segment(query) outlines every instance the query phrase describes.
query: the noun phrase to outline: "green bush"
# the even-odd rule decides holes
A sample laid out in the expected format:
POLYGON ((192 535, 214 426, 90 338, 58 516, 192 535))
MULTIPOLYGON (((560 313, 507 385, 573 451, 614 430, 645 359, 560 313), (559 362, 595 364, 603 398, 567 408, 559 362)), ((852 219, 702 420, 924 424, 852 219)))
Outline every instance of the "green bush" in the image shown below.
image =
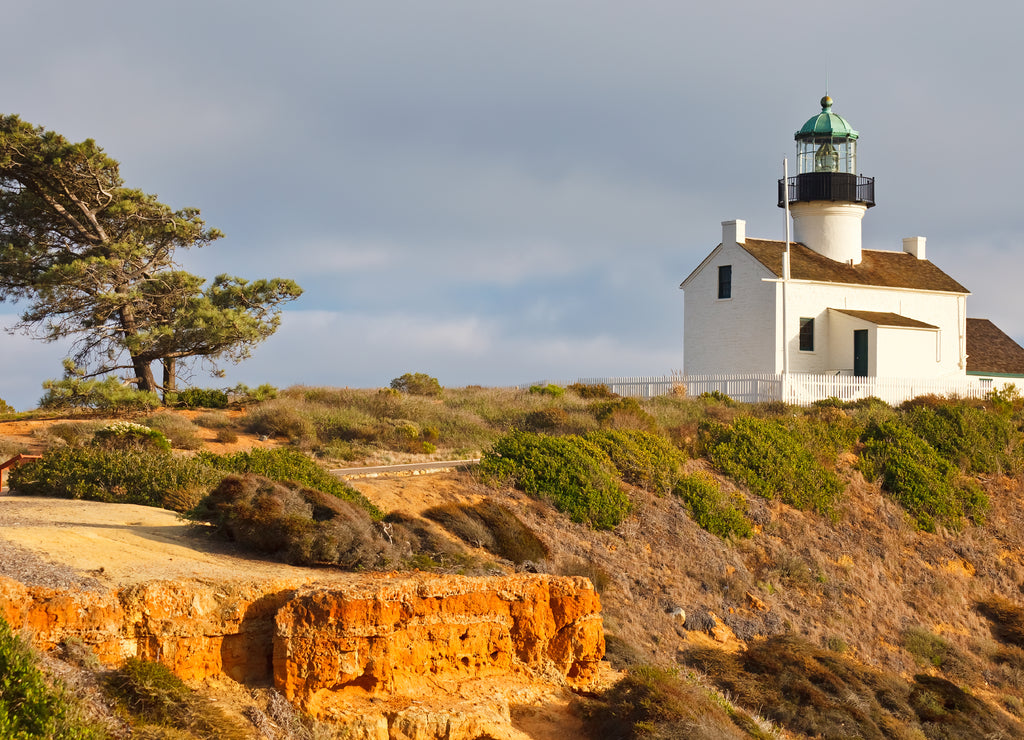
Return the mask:
POLYGON ((726 394, 720 391, 716 390, 699 394, 699 399, 707 403, 716 403, 731 407, 738 405, 736 401, 726 394))
POLYGON ((29 646, 12 632, 7 622, 0 616, 0 738, 16 740, 31 740, 35 738, 54 740, 99 740, 107 734, 83 721, 80 706, 61 685, 49 683, 39 668, 34 654, 29 646))
POLYGON ((121 667, 106 676, 106 689, 126 710, 133 719, 139 737, 180 737, 174 730, 184 731, 187 738, 198 737, 223 738, 227 740, 249 740, 253 735, 241 718, 234 719, 212 701, 196 694, 163 664, 130 657, 121 667))
POLYGON ((545 385, 534 385, 529 388, 529 393, 539 395, 549 396, 555 398, 559 398, 565 393, 565 389, 560 386, 552 384, 545 385))
POLYGON ((229 399, 238 404, 259 403, 273 399, 278 396, 278 390, 275 386, 268 384, 262 384, 254 389, 244 384, 240 383, 228 391, 229 399))
POLYGON ((844 487, 837 475, 824 467, 801 442, 798 436, 776 420, 739 417, 729 426, 712 422, 703 423, 700 429, 702 440, 708 459, 725 475, 747 486, 752 492, 769 499, 777 497, 786 503, 797 508, 831 515, 844 487))
POLYGON ((219 389, 187 388, 177 392, 177 405, 186 408, 226 409, 228 405, 229 399, 228 393, 219 389))
POLYGON ((163 433, 147 426, 125 421, 121 421, 104 426, 96 430, 93 436, 93 443, 106 449, 170 451, 171 447, 170 443, 163 433))
POLYGON ((145 419, 145 424, 151 428, 160 432, 167 438, 173 448, 185 450, 199 450, 203 445, 202 439, 198 435, 198 427, 182 415, 171 412, 160 412, 145 419))
POLYGON ((735 537, 749 537, 752 533, 752 526, 746 515, 746 504, 739 495, 729 496, 722 491, 714 479, 707 474, 698 472, 685 476, 674 486, 673 493, 684 501, 694 521, 703 529, 722 538, 735 537))
POLYGON ((440 396, 442 392, 442 388, 438 380, 431 376, 421 373, 407 373, 399 377, 392 379, 390 383, 391 388, 400 392, 413 395, 428 396, 440 396))
POLYGON ((161 405, 160 398, 153 392, 141 391, 125 385, 115 377, 108 377, 101 379, 85 379, 83 372, 71 365, 66 365, 66 377, 61 380, 45 380, 42 385, 46 392, 40 400, 40 408, 49 409, 93 409, 110 413, 120 413, 128 411, 153 410, 161 405))
POLYGON ((283 484, 255 474, 228 475, 196 510, 195 517, 213 523, 219 531, 233 541, 261 553, 280 557, 295 565, 334 564, 350 569, 379 567, 395 560, 394 554, 365 507, 295 483, 283 484))
POLYGON ((188 511, 224 476, 194 458, 175 457, 168 452, 136 449, 112 449, 90 446, 86 447, 64 447, 49 451, 39 460, 32 461, 11 470, 10 486, 20 494, 162 507, 178 511, 188 511))
POLYGON ((583 437, 602 449, 610 458, 622 478, 627 482, 659 494, 665 494, 671 491, 681 477, 685 456, 664 437, 649 432, 634 430, 601 430, 588 433, 583 437))
POLYGON ((1020 433, 1009 416, 991 412, 968 401, 959 400, 936 405, 911 405, 904 411, 904 418, 913 431, 930 445, 947 461, 958 466, 966 473, 1001 473, 1014 474, 1021 469, 1024 453, 1020 445, 1020 433))
POLYGON ((0 415, 9 415, 15 413, 15 409, 8 403, 4 400, 0 398, 0 415))
POLYGON ((593 399, 604 400, 614 399, 620 396, 612 392, 606 384, 594 384, 574 383, 567 386, 566 389, 574 393, 582 399, 593 400, 593 399))
POLYGON ((595 445, 578 436, 555 437, 526 432, 515 431, 500 437, 482 457, 480 468, 483 475, 495 481, 508 482, 531 495, 547 499, 576 522, 587 522, 599 529, 612 528, 619 524, 629 512, 630 506, 628 498, 613 475, 614 466, 606 454, 595 445))
POLYGON ((649 431, 657 430, 657 423, 653 416, 646 412, 638 401, 631 397, 621 397, 610 400, 597 402, 591 408, 595 417, 602 427, 621 429, 637 429, 649 431))
POLYGON ((904 423, 895 419, 870 424, 863 437, 864 445, 860 467, 866 478, 880 478, 882 486, 916 520, 918 528, 931 532, 940 524, 955 528, 960 526, 965 516, 980 524, 988 507, 988 501, 983 491, 975 484, 959 481, 956 468, 904 423))
POLYGON ((204 464, 216 469, 236 473, 250 473, 281 482, 292 481, 358 505, 364 509, 375 519, 381 519, 382 513, 360 493, 316 464, 312 459, 298 450, 279 448, 270 450, 256 449, 223 455, 206 452, 200 452, 196 458, 204 464))

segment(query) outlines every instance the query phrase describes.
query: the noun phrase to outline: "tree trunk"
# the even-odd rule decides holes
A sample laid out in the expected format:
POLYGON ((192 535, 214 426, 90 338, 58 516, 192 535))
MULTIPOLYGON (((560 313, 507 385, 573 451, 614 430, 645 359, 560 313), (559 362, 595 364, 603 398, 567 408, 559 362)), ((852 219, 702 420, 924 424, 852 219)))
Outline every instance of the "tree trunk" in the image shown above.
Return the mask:
POLYGON ((157 386, 150 361, 132 357, 132 361, 136 376, 137 390, 144 391, 157 392, 157 386))
POLYGON ((176 392, 176 358, 163 358, 161 362, 163 370, 163 400, 166 406, 168 398, 168 395, 176 392))

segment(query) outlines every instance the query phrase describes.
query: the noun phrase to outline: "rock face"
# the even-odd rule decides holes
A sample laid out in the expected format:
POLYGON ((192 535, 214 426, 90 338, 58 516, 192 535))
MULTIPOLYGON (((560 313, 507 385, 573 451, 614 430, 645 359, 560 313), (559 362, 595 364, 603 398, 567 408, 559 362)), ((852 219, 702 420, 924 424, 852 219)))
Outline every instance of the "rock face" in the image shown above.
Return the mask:
POLYGON ((419 576, 399 577, 370 587, 302 589, 277 612, 274 651, 275 685, 287 698, 321 719, 342 713, 353 698, 415 694, 425 686, 496 676, 558 676, 573 684, 587 685, 595 678, 604 647, 599 599, 588 579, 526 576, 481 579, 419 576))
POLYGON ((484 578, 398 574, 387 576, 377 574, 317 587, 303 581, 211 583, 199 581, 154 582, 106 593, 62 592, 0 578, 0 612, 15 631, 27 632, 38 649, 49 650, 72 638, 91 646, 103 663, 116 664, 131 656, 163 662, 185 680, 225 675, 245 684, 273 684, 298 707, 318 718, 344 722, 356 705, 387 699, 403 710, 373 717, 360 710, 361 722, 368 737, 458 737, 451 723, 460 722, 472 738, 479 734, 478 717, 417 719, 416 699, 443 692, 447 696, 463 695, 498 719, 509 713, 501 699, 480 703, 480 695, 495 697, 487 682, 507 678, 530 684, 586 686, 595 679, 604 646, 599 599, 588 579, 530 575, 484 578), (475 683, 477 691, 463 688, 475 683))

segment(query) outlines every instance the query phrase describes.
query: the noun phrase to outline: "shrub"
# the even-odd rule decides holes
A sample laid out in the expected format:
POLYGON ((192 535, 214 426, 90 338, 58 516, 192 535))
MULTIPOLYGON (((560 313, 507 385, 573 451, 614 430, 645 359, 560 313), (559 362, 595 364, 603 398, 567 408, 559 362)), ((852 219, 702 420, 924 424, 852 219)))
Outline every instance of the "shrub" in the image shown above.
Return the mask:
POLYGON ((435 521, 466 543, 481 547, 498 556, 519 564, 529 561, 539 561, 548 557, 548 549, 529 527, 525 524, 507 507, 492 501, 485 500, 474 505, 462 504, 450 504, 429 509, 424 512, 424 516, 435 521))
POLYGON ((629 500, 612 474, 613 466, 607 455, 598 447, 578 436, 553 437, 526 432, 514 431, 498 439, 482 457, 480 468, 484 476, 496 481, 507 481, 531 495, 548 499, 575 522, 587 522, 599 529, 612 528, 621 522, 630 509, 629 500))
POLYGON ((965 516, 977 522, 981 521, 988 506, 987 498, 979 486, 958 482, 954 467, 931 446, 904 424, 895 420, 871 423, 863 436, 864 448, 860 463, 861 469, 867 478, 880 478, 883 487, 916 521, 920 529, 932 532, 938 524, 954 527, 960 526, 965 516))
POLYGON ((629 667, 627 674, 585 709, 585 720, 593 737, 638 740, 642 738, 656 738, 660 740, 738 740, 745 738, 765 738, 769 736, 761 731, 753 718, 693 680, 680 675, 677 670, 640 664, 629 667))
POLYGON ((279 399, 261 405, 248 412, 243 421, 244 428, 251 433, 273 437, 282 437, 295 442, 316 440, 316 432, 312 421, 296 402, 286 399, 279 399))
POLYGON ((567 386, 566 389, 574 393, 582 399, 591 400, 595 399, 604 400, 614 399, 620 396, 612 392, 606 384, 586 384, 577 382, 567 386))
POLYGON ((233 420, 225 413, 221 411, 213 411, 197 415, 193 423, 201 427, 209 429, 219 429, 228 428, 234 426, 233 420))
POLYGON ((237 442, 239 438, 238 433, 233 429, 229 428, 219 428, 216 433, 215 438, 217 442, 225 444, 232 444, 237 442))
POLYGON ((627 482, 659 494, 669 493, 682 475, 682 467, 685 461, 683 453, 662 436, 648 432, 636 430, 602 430, 588 433, 583 437, 602 449, 610 458, 622 478, 627 482))
POLYGON ((198 435, 197 426, 179 413, 160 412, 145 419, 146 426, 163 433, 173 448, 187 450, 196 450, 201 448, 203 444, 202 440, 198 435))
POLYGON ((251 473, 282 482, 293 481, 338 498, 357 504, 368 512, 374 519, 380 519, 383 514, 360 493, 322 468, 306 455, 296 450, 280 448, 271 450, 257 449, 222 455, 202 451, 197 458, 203 463, 216 469, 237 473, 251 473))
POLYGON ((596 403, 591 407, 595 417, 602 427, 608 427, 618 429, 637 429, 649 431, 654 431, 657 427, 657 423, 653 416, 647 413, 635 398, 627 397, 623 397, 596 403))
POLYGON ((735 537, 749 537, 752 533, 752 526, 746 515, 746 506, 744 500, 738 495, 729 496, 723 492, 711 476, 699 472, 685 476, 679 480, 673 489, 673 493, 684 501, 694 521, 703 529, 722 538, 735 537))
POLYGON ((39 460, 32 461, 11 470, 10 485, 18 494, 99 501, 111 503, 128 503, 162 507, 178 511, 187 511, 218 482, 222 475, 193 458, 176 457, 165 451, 110 449, 92 446, 79 448, 65 447, 49 451, 39 460))
POLYGON ((703 401, 709 403, 716 403, 732 407, 737 405, 736 401, 726 394, 715 389, 714 391, 704 392, 699 395, 699 398, 703 401))
POLYGON ((106 449, 139 450, 169 451, 171 446, 165 435, 161 432, 146 426, 129 422, 117 422, 100 428, 94 433, 93 442, 97 445, 106 449))
MULTIPOLYGON (((123 665, 106 678, 107 691, 132 715, 143 723, 153 725, 150 732, 157 728, 158 737, 178 737, 167 733, 166 728, 187 731, 186 737, 214 737, 229 740, 247 740, 252 737, 250 729, 240 719, 233 719, 213 702, 196 694, 164 665, 130 657, 123 665)), ((154 735, 140 733, 140 736, 153 737, 154 735)))
POLYGON ((142 410, 153 410, 161 405, 159 397, 153 392, 141 391, 125 385, 115 377, 108 377, 101 379, 84 379, 84 373, 72 365, 66 365, 66 377, 61 380, 45 380, 42 385, 46 392, 40 400, 40 407, 46 409, 70 409, 87 408, 112 413, 142 410))
POLYGON ((1024 648, 1024 608, 1009 599, 997 595, 993 595, 976 603, 977 609, 993 623, 993 632, 998 639, 1013 646, 1024 648))
POLYGON ((391 388, 400 392, 413 395, 430 396, 441 396, 442 390, 439 381, 434 377, 421 373, 407 373, 399 377, 392 379, 390 383, 391 388))
POLYGON ((1020 435, 1013 422, 1008 416, 990 412, 967 401, 952 401, 938 405, 910 405, 904 413, 904 418, 913 431, 930 445, 947 461, 960 467, 964 472, 983 473, 1015 473, 1021 468, 1022 458, 1020 435))
POLYGON ((565 393, 565 389, 560 386, 552 384, 545 385, 534 385, 529 388, 529 393, 546 396, 550 396, 554 398, 559 398, 565 393))
POLYGON ((91 726, 84 721, 78 704, 60 684, 50 684, 39 668, 33 651, 27 644, 12 632, 7 622, 0 615, 0 737, 18 739, 45 738, 53 740, 99 740, 107 735, 98 728, 91 726))
POLYGON ((219 389, 187 388, 177 392, 177 405, 187 408, 197 408, 220 409, 227 408, 229 400, 228 393, 219 389))
POLYGON ((0 415, 8 415, 13 414, 17 411, 8 403, 4 400, 0 398, 0 415))
POLYGON ((784 502, 797 508, 832 515, 836 503, 844 488, 843 484, 835 474, 822 466, 794 434, 777 421, 740 416, 731 426, 710 422, 702 424, 700 430, 708 459, 725 475, 748 486, 752 492, 769 499, 778 497, 784 502))
POLYGON ((259 403, 273 399, 278 396, 278 390, 275 386, 268 384, 261 384, 257 388, 253 389, 244 384, 240 383, 228 391, 228 396, 230 400, 238 404, 255 403, 259 403))
POLYGON ((229 539, 258 552, 281 557, 292 564, 307 565, 323 563, 336 564, 349 569, 378 567, 393 559, 389 548, 378 528, 365 509, 352 502, 292 483, 287 485, 253 474, 227 476, 200 506, 195 517, 211 522, 229 539))

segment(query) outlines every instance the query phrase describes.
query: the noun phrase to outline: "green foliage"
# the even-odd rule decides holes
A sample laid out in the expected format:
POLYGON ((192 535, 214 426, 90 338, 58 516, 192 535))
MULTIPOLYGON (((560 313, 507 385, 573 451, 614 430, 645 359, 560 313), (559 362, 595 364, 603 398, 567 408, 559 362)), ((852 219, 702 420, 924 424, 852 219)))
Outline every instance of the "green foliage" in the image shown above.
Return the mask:
POLYGON ((1020 470, 1024 461, 1024 452, 1021 448, 1019 431, 1008 415, 993 413, 968 401, 958 400, 936 405, 912 405, 905 410, 903 417, 912 430, 930 445, 947 461, 958 466, 966 473, 999 473, 1014 474, 1020 470))
POLYGON ((508 482, 531 495, 547 499, 576 522, 587 522, 599 529, 613 528, 621 522, 631 508, 628 498, 612 474, 614 467, 607 455, 594 444, 574 435, 555 437, 526 432, 514 431, 499 438, 481 459, 481 471, 484 476, 496 481, 508 482))
POLYGON ((718 403, 727 406, 736 406, 737 402, 729 396, 721 391, 716 390, 714 391, 700 393, 699 397, 703 402, 718 403))
POLYGON ((160 737, 167 737, 167 729, 186 731, 186 737, 214 737, 229 740, 248 740, 252 737, 251 730, 239 719, 234 719, 213 702, 198 695, 162 664, 130 657, 123 665, 106 678, 106 689, 128 712, 142 733, 157 731, 160 737))
POLYGON ((276 398, 278 395, 278 389, 274 386, 270 384, 262 384, 253 389, 244 384, 240 383, 228 391, 229 397, 236 403, 240 404, 255 403, 259 403, 276 398))
POLYGON ((404 375, 392 379, 390 383, 391 388, 400 392, 414 395, 427 396, 441 396, 442 390, 439 381, 434 377, 421 373, 405 373, 404 375))
POLYGON ((555 398, 559 398, 565 393, 565 389, 559 386, 552 384, 548 384, 543 386, 539 385, 534 385, 529 388, 529 393, 539 395, 549 396, 555 398))
POLYGON ((40 409, 93 409, 104 412, 117 413, 140 410, 152 410, 160 406, 160 398, 152 391, 141 391, 125 385, 115 377, 109 376, 101 379, 84 377, 84 372, 68 360, 65 364, 65 377, 61 380, 45 380, 42 385, 46 392, 40 400, 40 409))
POLYGON ((383 514, 360 493, 316 464, 311 458, 299 451, 292 449, 281 448, 272 450, 256 449, 224 455, 201 451, 197 459, 206 465, 224 471, 236 473, 250 473, 281 482, 295 482, 357 505, 364 509, 375 519, 380 519, 383 514))
POLYGON ((653 431, 658 427, 654 417, 645 411, 637 399, 630 397, 621 397, 610 400, 597 402, 591 407, 597 421, 604 427, 619 429, 637 429, 649 431, 653 431))
POLYGON ((187 388, 177 391, 177 405, 186 408, 226 409, 229 401, 228 393, 220 389, 200 388, 187 388))
POLYGON ((780 636, 749 642, 747 650, 733 654, 714 648, 693 648, 685 654, 686 663, 702 670, 716 685, 743 706, 754 706, 787 730, 802 737, 855 737, 867 740, 914 740, 922 737, 940 739, 1020 736, 1024 727, 996 707, 969 695, 945 679, 917 674, 912 681, 864 666, 858 661, 815 646, 796 636, 780 636))
POLYGON ((581 398, 588 400, 608 400, 620 397, 611 391, 607 385, 603 384, 594 384, 574 383, 567 386, 567 390, 572 392, 581 398))
POLYGON ((16 413, 15 409, 8 403, 4 400, 0 398, 0 415, 8 415, 16 413))
POLYGON ((125 421, 121 421, 104 426, 96 430, 93 436, 93 443, 105 449, 165 451, 170 451, 171 446, 166 436, 160 431, 147 426, 125 421))
POLYGON ((1009 383, 1000 388, 994 389, 989 393, 987 399, 992 405, 995 411, 1000 414, 1006 416, 1010 414, 1020 403, 1021 399, 1021 395, 1019 390, 1015 384, 1009 383))
POLYGON ((745 738, 769 739, 773 736, 762 730, 754 719, 693 679, 682 675, 676 670, 641 664, 631 666, 625 676, 585 708, 585 720, 593 737, 638 740, 649 738, 660 740, 735 740, 745 738))
POLYGON ((863 436, 864 447, 859 467, 867 478, 880 478, 883 487, 916 521, 919 528, 932 533, 939 524, 955 528, 960 526, 965 516, 980 524, 988 507, 987 497, 977 485, 959 479, 956 468, 907 425, 896 420, 871 423, 863 436))
POLYGON ((610 458, 622 478, 629 483, 662 495, 671 491, 680 479, 685 458, 682 452, 673 446, 662 436, 648 432, 635 430, 601 430, 588 433, 583 437, 603 450, 610 458))
POLYGON ((746 515, 746 505, 742 497, 736 495, 730 496, 723 492, 713 478, 705 473, 698 472, 682 477, 673 488, 673 493, 684 501, 694 521, 703 529, 722 538, 737 537, 744 538, 752 535, 752 526, 746 515))
POLYGON ((382 566, 396 559, 378 527, 361 505, 294 483, 282 484, 257 475, 227 475, 195 512, 194 517, 214 523, 219 531, 233 541, 261 553, 276 556, 298 565, 329 563, 352 569, 382 566))
POLYGON ((902 632, 902 646, 921 663, 937 668, 942 668, 951 662, 959 661, 959 656, 955 648, 946 640, 923 627, 911 627, 902 632))
POLYGON ((167 452, 135 449, 107 449, 95 446, 83 447, 65 447, 48 451, 41 459, 19 466, 11 471, 10 486, 20 494, 61 498, 80 499, 114 503, 128 503, 167 508, 177 511, 188 511, 223 476, 194 458, 176 457, 167 452))
POLYGON ((195 450, 200 449, 203 445, 202 439, 198 435, 198 428, 183 415, 171 412, 160 412, 145 419, 146 426, 163 433, 174 449, 195 450))
POLYGON ((837 475, 824 467, 801 442, 800 438, 777 420, 740 417, 730 426, 708 421, 701 425, 702 442, 708 458, 723 474, 749 487, 752 492, 769 499, 777 497, 786 503, 797 508, 831 515, 844 487, 837 475))
POLYGON ((0 736, 6 740, 30 740, 46 738, 50 740, 90 740, 104 738, 106 734, 82 721, 80 707, 60 685, 50 683, 39 668, 34 654, 29 646, 12 632, 7 622, 0 616, 0 736))
POLYGON ((544 560, 548 555, 547 547, 508 507, 486 499, 474 505, 464 504, 450 504, 431 508, 423 512, 424 516, 436 522, 468 544, 486 549, 490 552, 518 564, 530 561, 544 560))

